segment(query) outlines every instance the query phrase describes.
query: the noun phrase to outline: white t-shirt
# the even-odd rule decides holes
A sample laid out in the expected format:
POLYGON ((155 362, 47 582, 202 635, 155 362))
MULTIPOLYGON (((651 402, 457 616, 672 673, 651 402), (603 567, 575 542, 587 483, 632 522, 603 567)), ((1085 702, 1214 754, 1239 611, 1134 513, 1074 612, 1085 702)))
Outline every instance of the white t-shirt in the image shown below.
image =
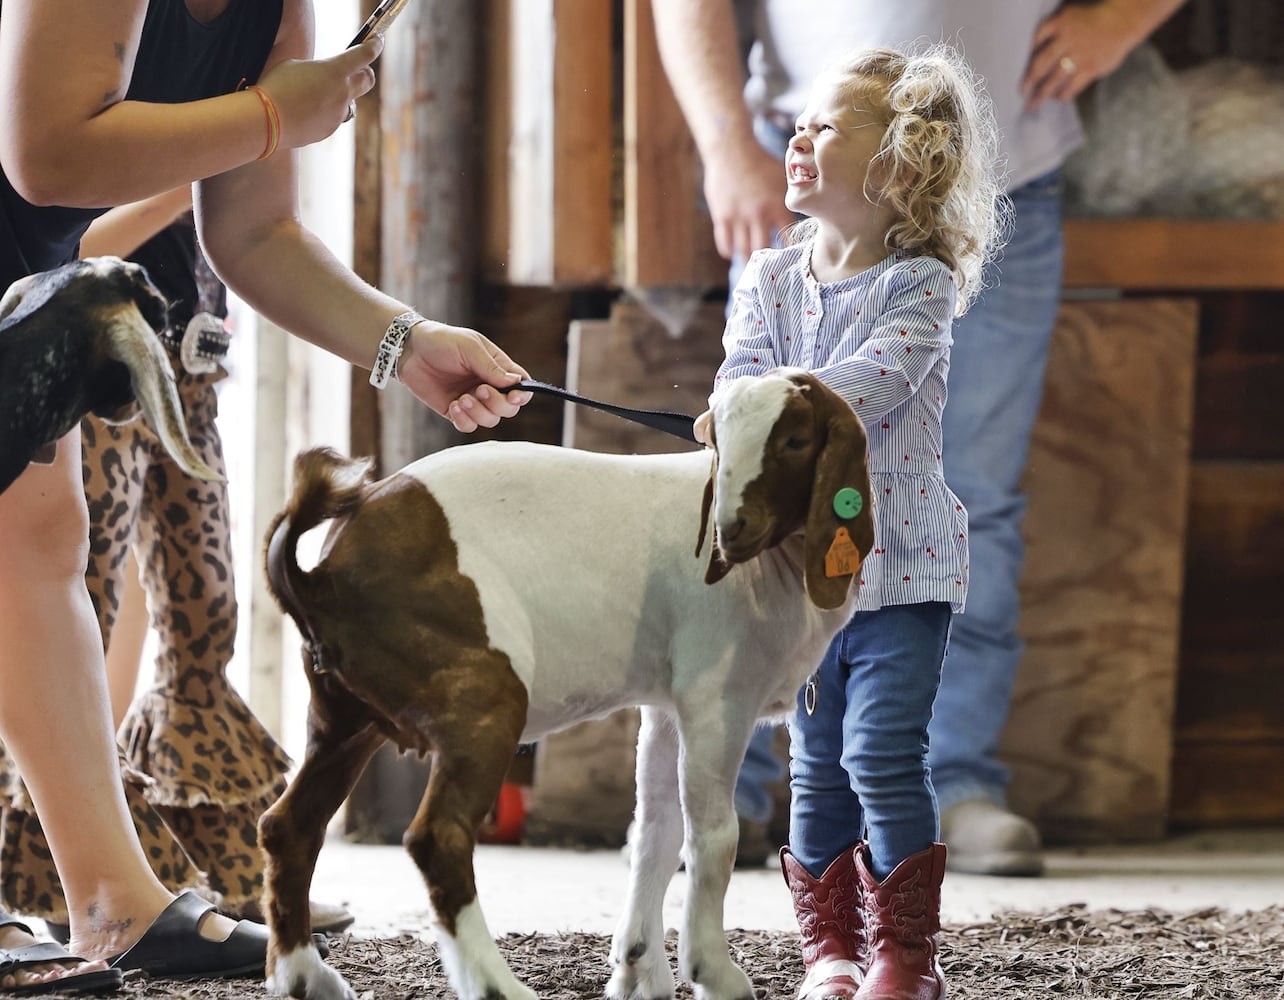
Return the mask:
POLYGON ((1057 167, 1082 140, 1082 130, 1073 102, 1047 101, 1033 114, 1025 109, 1020 87, 1037 25, 1060 6, 1060 0, 755 0, 754 43, 750 52, 746 100, 754 113, 774 112, 792 119, 804 108, 813 76, 830 64, 859 48, 884 47, 906 50, 944 41, 958 49, 982 80, 993 103, 1008 173, 1007 180, 1010 190, 1057 167))

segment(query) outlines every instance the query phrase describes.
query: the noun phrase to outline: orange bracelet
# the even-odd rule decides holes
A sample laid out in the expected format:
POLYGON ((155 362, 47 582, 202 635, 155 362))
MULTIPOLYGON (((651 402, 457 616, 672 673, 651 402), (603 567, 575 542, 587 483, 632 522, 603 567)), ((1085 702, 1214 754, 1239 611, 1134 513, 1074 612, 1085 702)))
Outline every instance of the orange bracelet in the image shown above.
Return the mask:
POLYGON ((261 161, 271 156, 278 148, 281 130, 279 113, 270 95, 262 87, 255 85, 250 85, 246 89, 254 92, 261 101, 265 114, 267 130, 267 138, 263 152, 256 159, 261 161))

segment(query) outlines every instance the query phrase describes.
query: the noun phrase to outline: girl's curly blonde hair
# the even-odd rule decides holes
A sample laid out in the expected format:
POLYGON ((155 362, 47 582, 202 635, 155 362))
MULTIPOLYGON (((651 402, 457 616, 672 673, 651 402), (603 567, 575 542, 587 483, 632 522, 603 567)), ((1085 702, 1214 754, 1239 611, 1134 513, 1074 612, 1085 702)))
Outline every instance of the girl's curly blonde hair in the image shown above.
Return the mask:
MULTIPOLYGON (((959 275, 958 315, 962 315, 981 290, 984 268, 1001 247, 1011 211, 1001 183, 997 130, 989 100, 975 74, 953 47, 941 44, 914 55, 887 49, 866 49, 831 66, 821 78, 837 83, 840 93, 854 101, 873 102, 873 110, 886 120, 886 129, 875 161, 883 166, 881 189, 866 194, 891 204, 898 217, 886 236, 887 248, 912 256, 935 256, 959 275)), ((815 232, 815 220, 803 220, 790 235, 790 243, 807 238, 815 232)))

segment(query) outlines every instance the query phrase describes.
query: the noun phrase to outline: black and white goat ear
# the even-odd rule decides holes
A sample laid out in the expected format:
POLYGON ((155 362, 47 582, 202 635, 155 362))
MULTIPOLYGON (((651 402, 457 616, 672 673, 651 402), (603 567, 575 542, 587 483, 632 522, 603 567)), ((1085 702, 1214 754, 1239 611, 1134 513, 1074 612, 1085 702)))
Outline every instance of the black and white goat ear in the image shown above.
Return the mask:
MULTIPOLYGON (((816 463, 805 535, 804 572, 807 593, 814 604, 824 610, 836 609, 845 602, 853 582, 858 583, 861 562, 873 547, 874 530, 867 462, 867 443, 864 428, 854 414, 834 412, 824 420, 825 440, 816 463)), ((812 394, 817 403, 826 396, 812 394)))

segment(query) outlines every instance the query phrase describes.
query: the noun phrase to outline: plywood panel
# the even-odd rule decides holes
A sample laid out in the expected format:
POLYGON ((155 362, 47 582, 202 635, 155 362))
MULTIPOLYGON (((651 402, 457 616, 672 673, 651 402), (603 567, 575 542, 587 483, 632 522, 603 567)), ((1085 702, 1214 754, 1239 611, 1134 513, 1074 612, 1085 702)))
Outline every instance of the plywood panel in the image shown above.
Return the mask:
POLYGON ((1159 836, 1164 830, 1168 806, 1183 567, 1197 318, 1195 305, 1185 300, 1151 300, 1065 304, 1054 339, 1044 404, 1034 436, 1025 485, 1029 496, 1021 629, 1027 644, 1003 749, 1014 770, 1010 797, 1015 809, 1035 819, 1051 839, 1159 836))

